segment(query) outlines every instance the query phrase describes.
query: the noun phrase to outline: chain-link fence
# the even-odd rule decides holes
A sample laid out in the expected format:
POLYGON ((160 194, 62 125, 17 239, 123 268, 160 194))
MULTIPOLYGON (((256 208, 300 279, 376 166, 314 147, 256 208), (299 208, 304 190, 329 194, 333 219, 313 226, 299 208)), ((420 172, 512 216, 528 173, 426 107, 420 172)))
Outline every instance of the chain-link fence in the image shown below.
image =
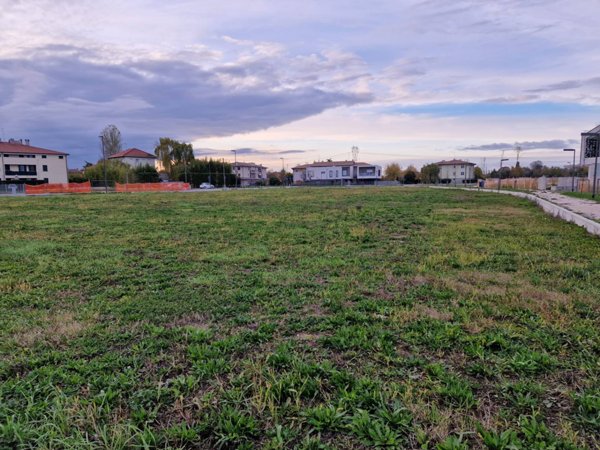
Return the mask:
POLYGON ((0 183, 0 194, 3 195, 15 195, 24 194, 25 192, 25 185, 21 183, 17 184, 18 183, 0 183))

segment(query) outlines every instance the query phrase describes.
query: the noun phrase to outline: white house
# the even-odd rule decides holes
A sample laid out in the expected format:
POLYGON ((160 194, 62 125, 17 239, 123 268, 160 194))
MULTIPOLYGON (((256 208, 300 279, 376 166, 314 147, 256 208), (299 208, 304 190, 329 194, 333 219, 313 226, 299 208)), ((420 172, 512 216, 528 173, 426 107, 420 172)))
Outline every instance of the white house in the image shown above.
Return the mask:
POLYGON ((364 162, 348 161, 328 161, 299 165, 292 168, 293 174, 293 180, 295 184, 335 185, 336 184, 373 184, 382 178, 382 168, 378 165, 369 164, 364 162))
POLYGON ((14 182, 18 183, 31 182, 60 183, 68 183, 67 166, 67 153, 31 146, 28 139, 22 140, 11 139, 7 142, 0 141, 0 182, 14 182))
POLYGON ((239 184, 241 187, 254 186, 266 183, 267 177, 267 167, 250 162, 249 163, 239 162, 233 163, 233 173, 239 178, 239 184))
MULTIPOLYGON (((596 159, 596 156, 599 156, 598 161, 598 165, 600 166, 600 140, 597 135, 600 135, 600 125, 597 126, 589 131, 581 133, 581 141, 580 164, 588 166, 588 177, 591 183, 593 184, 596 159)), ((600 183, 600 167, 598 169, 597 183, 600 183)))
POLYGON ((124 150, 109 156, 106 158, 108 159, 122 162, 132 167, 137 167, 147 165, 154 167, 155 165, 156 156, 142 150, 135 148, 129 148, 131 149, 124 150))
POLYGON ((435 163, 440 169, 439 178, 442 183, 461 184, 475 181, 474 169, 476 164, 463 160, 453 159, 448 161, 444 160, 435 163))

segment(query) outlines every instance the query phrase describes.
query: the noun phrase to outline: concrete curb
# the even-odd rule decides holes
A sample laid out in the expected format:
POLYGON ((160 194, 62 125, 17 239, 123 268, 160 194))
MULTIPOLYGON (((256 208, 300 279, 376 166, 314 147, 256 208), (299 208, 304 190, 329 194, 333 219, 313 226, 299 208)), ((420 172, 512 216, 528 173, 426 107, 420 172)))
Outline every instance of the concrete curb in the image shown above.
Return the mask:
POLYGON ((600 236, 600 223, 592 220, 549 201, 528 193, 511 191, 483 190, 479 191, 475 189, 460 188, 460 189, 470 191, 505 194, 527 199, 535 203, 547 213, 557 218, 573 223, 586 229, 591 234, 600 236))

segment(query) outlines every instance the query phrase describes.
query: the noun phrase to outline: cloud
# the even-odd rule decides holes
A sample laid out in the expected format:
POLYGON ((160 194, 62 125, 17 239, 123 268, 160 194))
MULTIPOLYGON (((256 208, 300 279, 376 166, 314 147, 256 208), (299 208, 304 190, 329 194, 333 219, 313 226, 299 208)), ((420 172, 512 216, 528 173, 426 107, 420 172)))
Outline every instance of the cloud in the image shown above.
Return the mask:
POLYGON ((251 155, 271 157, 276 157, 280 155, 297 154, 303 154, 307 152, 307 150, 263 150, 252 148, 241 148, 228 150, 222 150, 207 148, 202 148, 200 149, 195 149, 195 155, 199 157, 206 156, 223 155, 227 154, 229 158, 233 153, 234 150, 238 156, 251 155))
POLYGON ((0 78, 2 82, 0 111, 4 127, 11 130, 28 130, 27 135, 40 144, 63 146, 75 142, 95 147, 97 132, 108 123, 116 123, 125 137, 130 136, 147 144, 162 136, 172 136, 186 141, 205 136, 224 136, 274 127, 320 113, 328 109, 370 102, 373 97, 367 92, 355 92, 348 84, 328 82, 345 71, 344 60, 335 55, 330 58, 326 55, 318 56, 321 63, 312 73, 318 83, 304 82, 302 78, 311 74, 310 68, 304 65, 302 74, 279 70, 280 61, 269 56, 258 56, 207 68, 183 60, 159 58, 138 58, 116 63, 106 61, 101 52, 62 45, 35 49, 33 58, 28 55, 1 60, 0 78), (332 57, 337 63, 326 66, 332 57))
POLYGON ((589 79, 581 80, 566 80, 561 82, 548 85, 538 88, 529 90, 528 92, 536 93, 547 92, 570 90, 585 87, 600 87, 600 77, 594 77, 589 79))
POLYGON ((562 149, 579 143, 579 141, 575 139, 562 140, 556 139, 557 140, 535 141, 529 141, 510 143, 497 143, 478 145, 474 145, 461 148, 461 150, 465 150, 470 151, 474 150, 483 151, 494 151, 515 149, 517 147, 521 147, 522 150, 551 149, 562 149))

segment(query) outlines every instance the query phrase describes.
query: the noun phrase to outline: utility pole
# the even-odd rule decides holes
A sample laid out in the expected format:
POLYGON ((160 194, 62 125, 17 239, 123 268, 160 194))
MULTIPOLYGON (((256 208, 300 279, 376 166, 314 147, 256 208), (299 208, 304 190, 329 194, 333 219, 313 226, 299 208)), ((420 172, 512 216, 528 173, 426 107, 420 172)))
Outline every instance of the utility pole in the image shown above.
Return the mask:
MULTIPOLYGON (((500 162, 500 166, 498 174, 498 192, 500 191, 501 183, 502 177, 501 179, 502 170, 502 166, 504 161, 508 161, 508 158, 501 158, 500 162)), ((504 151, 502 155, 503 157, 504 153, 504 151)))
POLYGON ((285 170, 285 165, 284 158, 282 157, 279 158, 282 160, 282 185, 285 186, 286 184, 287 178, 285 170))
POLYGON ((237 166, 237 150, 232 150, 232 151, 234 154, 234 175, 236 176, 235 181, 235 186, 237 189, 238 185, 239 169, 237 166))
POLYGON ((103 162, 104 183, 105 190, 105 193, 108 193, 107 178, 106 158, 105 149, 104 137, 105 136, 101 135, 99 137, 101 141, 102 148, 103 162))
POLYGON ((224 158, 222 159, 223 163, 223 189, 227 188, 226 187, 226 183, 225 170, 225 162, 224 158))

